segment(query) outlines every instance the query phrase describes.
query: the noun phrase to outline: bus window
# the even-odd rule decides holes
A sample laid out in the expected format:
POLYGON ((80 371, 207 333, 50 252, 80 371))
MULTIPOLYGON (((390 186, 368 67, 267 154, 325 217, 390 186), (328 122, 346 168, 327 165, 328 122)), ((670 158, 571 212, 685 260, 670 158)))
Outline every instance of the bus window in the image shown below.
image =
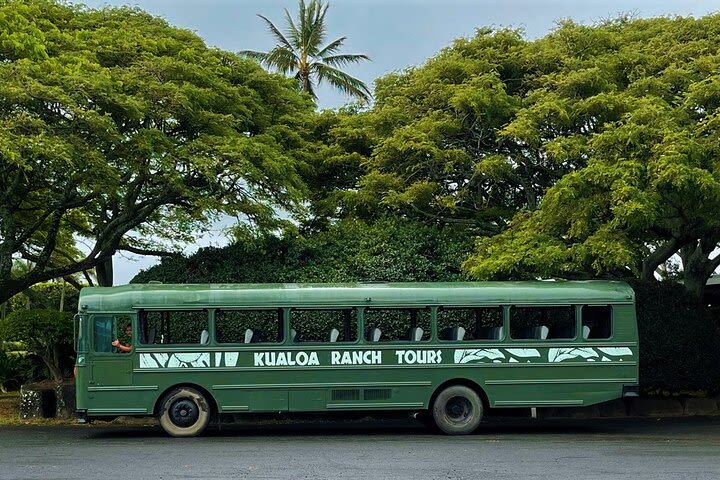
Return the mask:
POLYGON ((532 339, 536 340, 553 339, 571 339, 576 336, 575 309, 571 306, 513 306, 510 310, 510 333, 512 339, 532 339))
POLYGON ((439 307, 437 314, 438 336, 440 340, 455 341, 501 340, 504 336, 503 325, 503 307, 467 307, 463 308, 449 307, 439 307))
POLYGON ((128 327, 131 327, 131 318, 126 316, 119 317, 107 316, 93 316, 93 344, 95 352, 109 353, 116 352, 116 348, 112 346, 112 342, 117 339, 124 345, 130 345, 132 340, 128 334, 128 327))
POLYGON ((208 310, 202 310, 184 311, 174 310, 166 311, 142 311, 140 317, 140 342, 144 344, 208 344, 208 310))
POLYGON ((366 340, 371 342, 398 341, 424 341, 430 338, 430 309, 385 309, 369 308, 364 311, 364 320, 366 340))
POLYGON ((597 306, 583 305, 582 311, 583 339, 609 339, 612 334, 612 309, 609 305, 601 306, 597 306))
POLYGON ((216 333, 218 343, 281 343, 283 339, 283 308, 251 310, 220 310, 216 312, 216 333))
POLYGON ((290 325, 295 334, 292 342, 353 342, 357 340, 357 317, 354 309, 338 309, 334 310, 318 309, 292 309, 290 315, 290 325))

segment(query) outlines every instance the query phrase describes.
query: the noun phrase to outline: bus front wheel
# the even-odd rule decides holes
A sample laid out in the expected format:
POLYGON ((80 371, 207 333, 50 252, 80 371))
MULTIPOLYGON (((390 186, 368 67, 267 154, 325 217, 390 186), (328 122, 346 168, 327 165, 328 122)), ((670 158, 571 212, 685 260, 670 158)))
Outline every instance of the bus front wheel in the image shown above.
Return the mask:
POLYGON ((433 418, 437 427, 445 433, 451 435, 459 435, 472 433, 478 427, 483 415, 483 406, 482 401, 478 394, 472 389, 462 385, 455 385, 444 389, 436 397, 432 407, 433 418))
POLYGON ((163 401, 159 416, 159 422, 163 429, 170 435, 176 437, 189 437, 196 436, 203 432, 207 426, 209 422, 211 414, 208 402, 203 394, 194 389, 187 387, 181 387, 170 392, 163 401))

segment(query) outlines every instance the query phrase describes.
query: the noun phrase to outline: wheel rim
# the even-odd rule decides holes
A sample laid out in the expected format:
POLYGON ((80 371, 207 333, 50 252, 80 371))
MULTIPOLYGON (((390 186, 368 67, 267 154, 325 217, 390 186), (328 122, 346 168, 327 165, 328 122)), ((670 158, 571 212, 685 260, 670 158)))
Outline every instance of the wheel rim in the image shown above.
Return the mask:
POLYGON ((189 427, 195 424, 198 420, 200 413, 198 406, 195 402, 189 399, 181 399, 174 402, 169 409, 169 417, 172 423, 177 426, 183 428, 189 427))
POLYGON ((460 396, 454 396, 448 400, 445 406, 445 414, 447 419, 456 424, 466 423, 471 418, 473 411, 472 403, 466 397, 460 396))

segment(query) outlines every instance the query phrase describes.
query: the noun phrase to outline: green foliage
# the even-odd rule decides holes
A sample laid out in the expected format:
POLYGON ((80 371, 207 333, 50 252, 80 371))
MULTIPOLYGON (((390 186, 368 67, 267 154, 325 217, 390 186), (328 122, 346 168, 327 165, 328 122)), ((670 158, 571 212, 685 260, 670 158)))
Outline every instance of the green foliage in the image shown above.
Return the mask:
POLYGON ((464 279, 458 267, 472 243, 470 238, 450 228, 440 229, 413 222, 386 219, 373 223, 349 219, 334 224, 326 231, 303 235, 289 233, 282 237, 268 235, 239 237, 237 243, 223 248, 204 248, 188 258, 178 256, 161 260, 161 264, 140 273, 131 281, 137 284, 155 280, 167 283, 256 283, 281 282, 415 281, 448 281, 464 279))
MULTIPOLYGON (((410 221, 386 219, 371 223, 350 219, 346 219, 331 225, 327 230, 303 235, 287 233, 283 237, 248 235, 246 231, 239 231, 237 243, 223 248, 204 248, 188 258, 176 257, 163 259, 161 264, 140 273, 133 279, 132 283, 142 283, 154 280, 166 283, 262 283, 388 281, 455 281, 465 279, 458 266, 473 243, 470 237, 452 228, 441 229, 410 221)), ((220 322, 221 339, 243 342, 245 329, 252 327, 255 332, 254 340, 275 341, 278 333, 277 312, 255 313, 251 323, 247 313, 223 316, 220 322)), ((299 332, 301 341, 326 340, 332 327, 343 333, 341 317, 336 313, 300 312, 291 324, 299 332)), ((410 325, 408 312, 402 320, 390 314, 381 315, 383 339, 403 337, 410 325)), ((195 332, 189 337, 193 343, 198 341, 200 333, 195 332)), ((429 332, 427 320, 423 324, 421 315, 419 325, 429 332)))
POLYGON ((23 352, 18 352, 8 348, 4 349, 0 341, 0 393, 5 393, 9 391, 16 390, 22 385, 28 382, 43 380, 48 378, 47 368, 41 361, 37 361, 36 358, 23 352))
POLYGON ((640 382, 644 391, 677 393, 692 391, 702 391, 717 392, 720 387, 720 371, 717 367, 720 362, 720 326, 715 319, 686 292, 682 285, 666 282, 645 282, 634 280, 631 284, 636 293, 638 324, 640 340, 640 382))
POLYGON ((72 313, 47 310, 18 310, 10 314, 4 319, 0 321, 0 341, 20 341, 27 347, 28 351, 40 357, 46 365, 55 380, 60 380, 69 373, 72 363, 71 357, 73 336, 72 313))
POLYGON ((257 60, 269 67, 276 69, 284 74, 293 73, 301 88, 315 99, 315 86, 324 81, 344 93, 354 97, 365 103, 369 102, 371 95, 369 90, 363 82, 342 71, 341 68, 349 64, 369 60, 369 56, 362 54, 340 54, 339 51, 347 37, 343 36, 323 45, 327 33, 326 29, 325 18, 329 5, 319 0, 312 0, 306 5, 305 0, 299 0, 299 12, 295 20, 285 8, 285 17, 287 25, 286 32, 282 32, 269 19, 262 15, 258 15, 265 23, 269 31, 278 43, 272 50, 265 52, 245 50, 241 54, 257 60))
POLYGON ((527 47, 535 53, 533 75, 523 106, 503 129, 503 138, 541 149, 549 162, 574 167, 547 191, 537 212, 516 214, 509 229, 493 238, 480 239, 476 253, 464 266, 476 278, 524 278, 542 276, 635 276, 652 279, 656 268, 678 252, 683 262, 686 288, 699 298, 706 279, 720 264, 720 258, 712 255, 720 240, 720 173, 717 119, 719 111, 714 66, 720 53, 720 15, 697 19, 685 18, 610 21, 590 28, 566 22, 548 36, 527 47))
POLYGON ((221 214, 238 215, 260 226, 277 226, 276 210, 299 211, 304 189, 295 154, 304 149, 303 130, 314 104, 297 90, 292 81, 263 71, 255 62, 206 46, 195 33, 169 26, 165 21, 133 8, 90 9, 49 0, 6 0, 0 3, 0 189, 5 193, 0 207, 0 302, 36 283, 91 269, 122 248, 154 248, 153 242, 189 241, 196 231, 221 214), (32 263, 28 272, 14 277, 10 274, 14 258, 20 257, 32 263), (77 238, 91 239, 90 253, 81 253, 74 245, 77 238))
POLYGON ((54 282, 38 283, 21 293, 16 295, 9 300, 9 311, 13 311, 28 308, 46 310, 59 310, 63 291, 65 289, 63 307, 63 311, 74 312, 78 310, 78 304, 79 292, 73 285, 54 282))

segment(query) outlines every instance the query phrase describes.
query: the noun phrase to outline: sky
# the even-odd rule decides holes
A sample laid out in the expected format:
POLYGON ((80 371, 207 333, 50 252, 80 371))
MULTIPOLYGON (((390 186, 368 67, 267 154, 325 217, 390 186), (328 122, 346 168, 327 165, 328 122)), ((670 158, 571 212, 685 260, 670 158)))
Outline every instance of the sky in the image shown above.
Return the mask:
MULTIPOLYGON (((344 53, 366 53, 372 61, 350 66, 346 70, 370 86, 376 78, 388 73, 423 63, 458 37, 472 36, 477 28, 486 26, 522 28, 529 39, 541 37, 551 31, 559 20, 572 19, 580 23, 590 24, 623 14, 644 17, 675 15, 701 16, 720 11, 720 0, 606 0, 602 1, 552 0, 331 0, 326 20, 329 41, 341 36, 347 36, 344 53)), ((210 45, 226 50, 267 50, 275 44, 264 24, 255 14, 262 14, 281 27, 285 9, 296 12, 298 2, 294 0, 84 0, 84 4, 93 7, 124 5, 135 6, 164 18, 173 25, 194 31, 210 45)), ((114 263, 116 284, 125 284, 139 271, 157 263, 157 258, 117 255, 114 263)), ((335 108, 347 103, 349 99, 330 89, 321 87, 317 91, 320 108, 335 108)), ((188 254, 202 246, 227 244, 226 239, 219 226, 185 249, 188 254)))

